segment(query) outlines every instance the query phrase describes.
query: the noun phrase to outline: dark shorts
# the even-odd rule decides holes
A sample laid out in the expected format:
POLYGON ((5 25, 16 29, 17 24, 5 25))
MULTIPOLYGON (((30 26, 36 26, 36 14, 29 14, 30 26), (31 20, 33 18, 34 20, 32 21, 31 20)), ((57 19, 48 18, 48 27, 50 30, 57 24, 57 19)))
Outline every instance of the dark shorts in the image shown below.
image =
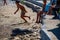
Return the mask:
POLYGON ((21 16, 25 15, 25 11, 21 11, 21 16))

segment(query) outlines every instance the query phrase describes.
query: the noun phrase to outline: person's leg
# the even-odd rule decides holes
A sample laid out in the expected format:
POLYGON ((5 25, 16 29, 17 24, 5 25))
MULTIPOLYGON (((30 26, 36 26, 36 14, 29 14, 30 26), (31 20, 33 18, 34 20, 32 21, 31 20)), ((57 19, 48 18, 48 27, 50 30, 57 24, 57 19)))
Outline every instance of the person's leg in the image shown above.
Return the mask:
POLYGON ((42 23, 41 22, 42 17, 40 15, 39 18, 38 23, 42 23))
POLYGON ((59 15, 59 21, 60 19, 60 13, 59 15))
POLYGON ((60 7, 58 12, 59 18, 60 21, 60 7))
POLYGON ((24 11, 23 13, 22 11, 23 15, 22 13, 23 17, 27 17, 27 18, 31 19, 30 16, 26 16, 24 11))
POLYGON ((22 11, 21 13, 21 17, 24 21, 25 19, 25 22, 27 22, 25 18, 23 17, 29 17, 27 18, 32 19, 28 16, 25 16, 25 12, 22 11))
POLYGON ((25 16, 21 16, 22 19, 26 22, 28 21, 23 17, 25 16))
POLYGON ((41 11, 37 13, 37 16, 36 23, 39 23, 40 13, 41 11))
POLYGON ((41 11, 37 13, 37 16, 36 23, 40 23, 42 13, 44 12, 41 11))
POLYGON ((4 6, 5 4, 5 0, 4 1, 4 6))
POLYGON ((27 21, 24 17, 25 14, 22 10, 21 13, 21 17, 26 23, 27 21))
POLYGON ((7 6, 7 4, 6 0, 4 0, 4 6, 6 4, 7 6))
POLYGON ((41 23, 41 22, 43 11, 41 11, 39 15, 39 23, 41 23))
POLYGON ((37 12, 37 16, 36 23, 38 23, 39 19, 39 14, 37 12))
POLYGON ((56 12, 58 10, 55 8, 53 9, 52 10, 54 16, 53 19, 55 18, 59 18, 58 17, 56 12))
POLYGON ((60 19, 60 10, 59 8, 57 12, 58 16, 59 21, 60 19))
POLYGON ((60 21, 60 14, 58 14, 59 19, 60 21))
POLYGON ((27 18, 32 19, 28 16, 23 15, 23 17, 29 17, 27 18))
POLYGON ((7 6, 7 2, 5 2, 6 4, 7 6))

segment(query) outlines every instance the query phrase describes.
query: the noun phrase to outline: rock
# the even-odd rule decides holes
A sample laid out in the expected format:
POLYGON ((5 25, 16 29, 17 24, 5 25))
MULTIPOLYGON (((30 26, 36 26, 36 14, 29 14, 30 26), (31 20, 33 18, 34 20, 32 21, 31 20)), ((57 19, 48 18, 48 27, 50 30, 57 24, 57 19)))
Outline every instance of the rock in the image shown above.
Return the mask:
POLYGON ((29 40, 31 39, 26 37, 22 40, 29 40))
POLYGON ((38 36, 37 35, 37 39, 40 39, 42 37, 38 36))
POLYGON ((29 38, 30 37, 27 33, 26 37, 29 38))
POLYGON ((8 38, 4 38, 4 40, 8 40, 8 38))
POLYGON ((14 40, 20 40, 20 38, 18 37, 14 37, 14 40))
POLYGON ((35 32, 31 35, 36 36, 37 32, 35 32))
POLYGON ((0 40, 10 40, 7 38, 1 38, 0 40))

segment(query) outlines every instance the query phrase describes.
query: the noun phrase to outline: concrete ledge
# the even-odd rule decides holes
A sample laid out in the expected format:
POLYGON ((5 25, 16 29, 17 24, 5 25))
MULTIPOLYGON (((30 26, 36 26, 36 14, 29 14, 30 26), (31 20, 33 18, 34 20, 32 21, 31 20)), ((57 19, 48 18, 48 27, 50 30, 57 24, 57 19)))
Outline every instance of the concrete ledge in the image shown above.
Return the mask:
POLYGON ((26 1, 24 1, 24 3, 25 5, 33 10, 33 12, 37 12, 40 11, 41 7, 30 2, 26 1))
POLYGON ((38 7, 39 7, 41 6, 35 5, 35 4, 28 1, 25 1, 23 2, 28 3, 38 7))
POLYGON ((42 29, 40 32, 41 36, 41 40, 51 40, 51 35, 48 35, 50 34, 46 31, 48 30, 42 29))
POLYGON ((32 3, 41 7, 43 6, 43 4, 33 0, 32 1, 30 0, 25 0, 32 3))

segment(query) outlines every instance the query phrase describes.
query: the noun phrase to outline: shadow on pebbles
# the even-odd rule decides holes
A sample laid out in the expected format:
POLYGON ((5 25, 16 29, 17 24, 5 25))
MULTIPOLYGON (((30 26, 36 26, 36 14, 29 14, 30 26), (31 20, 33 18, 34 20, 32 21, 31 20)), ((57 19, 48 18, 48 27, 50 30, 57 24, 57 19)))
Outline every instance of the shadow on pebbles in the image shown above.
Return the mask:
POLYGON ((0 28, 0 40, 40 40, 41 37, 40 36, 39 30, 40 32, 39 27, 37 29, 37 26, 34 26, 30 28, 26 29, 14 28, 9 26, 5 26, 1 25, 0 28))

